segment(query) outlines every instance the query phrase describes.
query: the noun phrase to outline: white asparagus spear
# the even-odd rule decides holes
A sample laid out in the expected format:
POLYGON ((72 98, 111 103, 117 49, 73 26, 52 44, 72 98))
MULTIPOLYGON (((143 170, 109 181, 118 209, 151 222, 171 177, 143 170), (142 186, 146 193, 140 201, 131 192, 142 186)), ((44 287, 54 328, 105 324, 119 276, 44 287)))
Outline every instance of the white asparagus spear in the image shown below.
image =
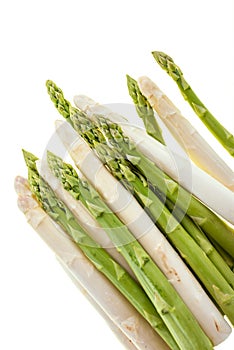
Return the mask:
POLYGON ((79 222, 89 235, 91 237, 105 249, 130 275, 135 278, 134 274, 125 260, 116 249, 113 244, 109 237, 105 231, 91 215, 88 211, 84 206, 81 201, 74 199, 63 187, 61 183, 51 172, 49 168, 46 160, 37 161, 37 162, 40 175, 44 178, 53 190, 57 195, 68 207, 72 212, 79 222))
POLYGON ((85 95, 75 95, 73 101, 74 99, 74 104, 80 109, 86 112, 91 118, 93 114, 95 114, 104 116, 107 118, 117 123, 128 123, 128 119, 118 113, 113 112, 112 110, 105 106, 100 104, 89 97, 85 95))
MULTIPOLYGON (((51 219, 41 208, 32 196, 27 184, 27 180, 21 177, 17 177, 15 183, 16 192, 18 193, 18 203, 19 207, 26 217, 28 222, 48 245, 60 260, 66 267, 75 280, 94 302, 106 314, 110 321, 116 327, 133 343, 136 349, 141 350, 170 350, 164 342, 143 318, 110 282, 106 279, 102 273, 98 271, 82 253, 77 246, 59 226, 54 223, 51 219)), ((135 349, 130 346, 129 350, 135 349)), ((126 347, 128 345, 126 340, 126 347)))
POLYGON ((173 104, 169 99, 158 87, 158 86, 147 77, 141 77, 138 81, 139 87, 142 93, 148 100, 151 105, 155 110, 164 123, 178 142, 184 149, 192 160, 201 168, 234 192, 234 173, 209 145, 206 141, 190 123, 188 120, 183 117, 181 113, 173 104))
POLYGON ((90 148, 76 133, 68 123, 59 121, 56 122, 57 132, 76 165, 85 176, 102 196, 111 209, 115 212, 122 221, 130 230, 156 263, 174 287, 195 316, 204 331, 215 346, 227 338, 231 331, 231 329, 218 310, 199 284, 182 260, 163 235, 157 228, 139 204, 131 194, 112 176, 90 148))
MULTIPOLYGON (((105 106, 100 105, 88 97, 81 95, 79 96, 75 96, 74 101, 77 107, 85 111, 90 118, 97 114, 101 115, 111 120, 120 124, 126 136, 128 136, 137 146, 140 151, 158 166, 167 174, 180 183, 186 189, 191 192, 205 204, 232 224, 234 224, 234 196, 233 192, 204 171, 192 163, 189 159, 182 156, 172 151, 167 147, 161 144, 156 140, 151 137, 141 128, 126 122, 125 118, 118 114, 113 112, 105 106)), ((234 188, 234 173, 233 175, 233 190, 234 188)))
POLYGON ((94 300, 86 291, 81 285, 79 281, 75 275, 71 273, 69 267, 65 264, 61 258, 57 257, 57 259, 63 268, 64 270, 74 283, 76 286, 97 311, 102 317, 108 325, 109 327, 122 344, 124 345, 126 349, 131 350, 137 350, 137 348, 127 336, 122 332, 120 328, 116 326, 116 324, 112 322, 110 318, 108 316, 94 300))

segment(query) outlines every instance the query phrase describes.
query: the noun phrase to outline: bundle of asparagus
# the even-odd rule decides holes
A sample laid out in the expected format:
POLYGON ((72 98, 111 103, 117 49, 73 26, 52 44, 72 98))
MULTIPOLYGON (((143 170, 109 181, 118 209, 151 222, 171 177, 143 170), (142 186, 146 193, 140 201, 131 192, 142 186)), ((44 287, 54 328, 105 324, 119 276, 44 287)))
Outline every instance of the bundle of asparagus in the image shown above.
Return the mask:
MULTIPOLYGON (((18 204, 31 224, 54 251, 76 283, 87 291, 91 299, 109 321, 113 329, 129 349, 179 349, 184 350, 211 349, 225 340, 231 334, 231 328, 224 316, 234 325, 234 218, 233 173, 213 151, 209 154, 204 146, 204 153, 212 159, 214 153, 219 171, 214 167, 206 172, 179 155, 170 151, 165 144, 163 134, 155 118, 153 107, 167 121, 164 115, 177 116, 179 112, 148 78, 140 78, 139 83, 127 75, 128 88, 139 116, 144 121, 145 131, 130 124, 126 117, 117 114, 82 95, 74 97, 76 107, 66 100, 61 89, 51 81, 46 82, 48 92, 57 109, 66 120, 56 122, 56 130, 78 170, 50 151, 41 162, 31 153, 23 151, 28 171, 28 181, 17 176, 15 186, 19 197, 18 204), (184 170, 191 170, 192 182, 185 176, 178 174, 178 165, 184 170), (212 171, 217 173, 212 178, 212 171)), ((181 74, 179 80, 187 92, 191 90, 181 74)), ((208 112, 203 112, 213 121, 209 124, 221 127, 208 112)), ((203 158, 202 149, 198 149, 199 159, 203 158)), ((165 64, 165 59, 160 52, 160 60, 165 64)), ((231 137, 227 136, 230 151, 231 137)), ((185 119, 178 117, 177 123, 185 119)), ((194 95, 190 93, 189 98, 194 99, 194 95)))

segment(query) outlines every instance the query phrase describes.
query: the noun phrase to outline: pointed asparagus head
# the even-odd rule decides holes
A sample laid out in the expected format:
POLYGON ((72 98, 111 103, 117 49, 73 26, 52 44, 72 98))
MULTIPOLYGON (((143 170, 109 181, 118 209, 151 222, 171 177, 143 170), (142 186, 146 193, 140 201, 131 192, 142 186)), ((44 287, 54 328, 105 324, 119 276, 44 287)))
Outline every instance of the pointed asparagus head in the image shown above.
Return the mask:
POLYGON ((225 128, 214 116, 206 107, 193 90, 189 84, 185 79, 181 70, 174 62, 172 58, 162 52, 154 51, 152 53, 154 57, 157 62, 172 78, 176 83, 182 94, 184 98, 190 105, 194 111, 208 129, 217 139, 228 152, 234 157, 234 135, 225 128))
POLYGON ((28 169, 28 182, 30 189, 40 203, 42 201, 40 185, 40 176, 37 169, 36 162, 38 159, 36 156, 29 152, 23 149, 24 150, 22 150, 25 162, 28 169))
POLYGON ((159 126, 155 117, 153 109, 150 104, 146 97, 143 95, 137 82, 137 81, 132 78, 128 75, 127 76, 127 82, 129 93, 132 99, 136 109, 138 116, 143 120, 145 127, 147 133, 158 141, 162 143, 163 144, 165 144, 162 133, 161 129, 159 126))
POLYGON ((162 52, 158 51, 155 51, 151 53, 158 64, 159 64, 161 68, 165 70, 174 80, 178 80, 183 74, 180 68, 178 67, 170 56, 162 52))
POLYGON ((136 104, 138 100, 137 95, 137 81, 128 75, 126 75, 127 80, 127 84, 130 97, 133 99, 134 104, 136 104))
POLYGON ((62 91, 53 81, 49 80, 47 80, 46 83, 47 90, 50 97, 56 108, 62 116, 66 119, 70 119, 71 115, 75 114, 78 110, 72 106, 70 102, 67 100, 66 100, 62 91))
POLYGON ((33 170, 37 170, 36 166, 36 162, 38 159, 36 156, 29 152, 23 149, 22 150, 25 162, 28 168, 33 170))
POLYGON ((79 179, 77 174, 75 170, 71 165, 64 162, 63 162, 62 158, 61 158, 57 156, 53 153, 49 151, 47 151, 47 161, 50 169, 54 176, 59 179, 59 180, 62 184, 65 190, 67 190, 77 199, 78 199, 80 194, 79 187, 79 179))
POLYGON ((143 113, 146 112, 145 108, 148 109, 152 110, 152 109, 149 103, 145 97, 141 92, 139 87, 137 81, 128 75, 126 75, 127 79, 127 84, 129 92, 129 94, 133 101, 138 112, 138 109, 140 113, 139 115, 142 119, 143 117, 143 113))

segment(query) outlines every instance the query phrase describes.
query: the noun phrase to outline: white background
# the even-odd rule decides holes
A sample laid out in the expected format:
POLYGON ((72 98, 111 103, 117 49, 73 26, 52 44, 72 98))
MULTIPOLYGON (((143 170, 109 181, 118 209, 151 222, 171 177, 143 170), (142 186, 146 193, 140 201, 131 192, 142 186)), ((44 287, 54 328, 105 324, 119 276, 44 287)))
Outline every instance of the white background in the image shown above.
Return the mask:
MULTIPOLYGON (((234 9, 232 0, 162 1, 78 1, 25 1, 14 1, 8 0, 0 4, 1 52, 0 56, 1 144, 1 255, 0 319, 1 325, 0 348, 4 350, 23 349, 88 349, 97 348, 117 350, 122 348, 102 319, 86 301, 62 270, 51 252, 29 226, 17 208, 13 184, 14 177, 19 174, 27 176, 20 148, 25 148, 40 156, 53 131, 54 121, 58 116, 47 95, 45 87, 45 79, 52 79, 64 89, 67 97, 71 99, 75 93, 84 93, 103 103, 130 103, 125 80, 126 72, 136 78, 141 75, 149 75, 170 97, 232 167, 234 162, 210 135, 193 114, 180 95, 174 82, 157 65, 150 54, 152 50, 161 50, 171 55, 182 68, 189 82, 225 126, 234 132, 234 63, 234 9)), ((233 337, 216 349, 231 350, 233 345, 233 337)))

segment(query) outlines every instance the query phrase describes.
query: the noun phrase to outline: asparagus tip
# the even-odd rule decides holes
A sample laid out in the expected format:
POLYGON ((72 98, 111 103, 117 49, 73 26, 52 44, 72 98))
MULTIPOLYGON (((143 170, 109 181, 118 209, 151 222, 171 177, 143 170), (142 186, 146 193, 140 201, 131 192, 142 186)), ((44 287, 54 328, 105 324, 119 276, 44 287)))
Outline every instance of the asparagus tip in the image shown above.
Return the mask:
POLYGON ((47 151, 47 162, 52 173, 56 173, 57 175, 58 168, 60 171, 63 167, 67 166, 67 164, 63 162, 63 159, 52 152, 48 150, 47 151))
POLYGON ((55 161, 57 164, 57 160, 62 160, 61 158, 57 156, 52 152, 48 150, 47 151, 47 161, 50 168, 51 169, 53 163, 54 165, 55 161))
POLYGON ((136 80, 131 77, 130 75, 126 74, 127 82, 130 83, 136 83, 136 80))
POLYGON ((46 86, 47 88, 51 86, 53 83, 53 81, 48 79, 47 81, 46 79, 46 86))
POLYGON ((36 156, 29 152, 23 149, 22 150, 25 162, 28 168, 33 169, 35 169, 35 162, 39 159, 36 156))
POLYGON ((165 70, 174 80, 177 80, 182 77, 183 74, 181 70, 175 63, 173 59, 168 55, 163 52, 159 51, 153 51, 152 54, 157 63, 159 64, 161 68, 165 70))
POLYGON ((126 75, 127 81, 127 85, 130 97, 132 98, 134 103, 137 103, 138 99, 137 93, 138 89, 137 81, 130 76, 128 75, 126 75))
POLYGON ((66 119, 70 118, 70 116, 73 110, 75 110, 71 105, 64 97, 63 91, 51 80, 47 80, 46 83, 47 90, 50 97, 56 108, 61 115, 66 119))
POLYGON ((55 156, 54 153, 49 150, 47 150, 47 157, 50 158, 54 157, 55 156))
POLYGON ((168 64, 169 62, 174 63, 171 57, 163 52, 159 51, 153 51, 152 54, 154 58, 157 62, 163 69, 167 69, 168 64))

